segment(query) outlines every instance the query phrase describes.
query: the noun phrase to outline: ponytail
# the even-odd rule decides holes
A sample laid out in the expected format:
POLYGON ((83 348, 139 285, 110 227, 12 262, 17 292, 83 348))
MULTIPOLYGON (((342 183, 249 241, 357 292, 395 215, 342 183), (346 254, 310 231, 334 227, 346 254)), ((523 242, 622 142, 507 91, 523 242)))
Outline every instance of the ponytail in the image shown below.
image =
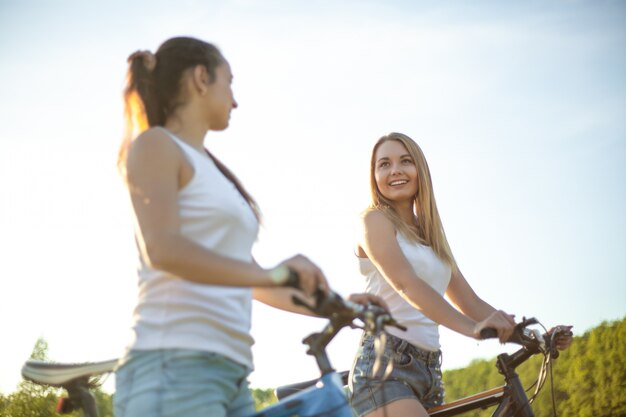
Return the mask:
POLYGON ((125 105, 125 115, 126 125, 123 141, 118 152, 118 168, 125 178, 125 165, 128 149, 133 138, 151 126, 164 124, 164 118, 162 114, 158 114, 158 107, 153 76, 156 65, 156 57, 148 51, 137 51, 129 56, 127 78, 123 96, 125 105))

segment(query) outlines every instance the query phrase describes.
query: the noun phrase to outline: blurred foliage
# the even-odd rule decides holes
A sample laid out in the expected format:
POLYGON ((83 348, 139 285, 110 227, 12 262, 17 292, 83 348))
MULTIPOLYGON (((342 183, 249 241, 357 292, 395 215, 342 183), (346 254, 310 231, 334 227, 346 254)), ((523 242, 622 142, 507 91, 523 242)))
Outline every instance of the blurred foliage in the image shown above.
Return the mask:
POLYGON ((274 389, 262 389, 256 388, 251 390, 255 405, 257 411, 277 402, 277 399, 274 393, 274 389))

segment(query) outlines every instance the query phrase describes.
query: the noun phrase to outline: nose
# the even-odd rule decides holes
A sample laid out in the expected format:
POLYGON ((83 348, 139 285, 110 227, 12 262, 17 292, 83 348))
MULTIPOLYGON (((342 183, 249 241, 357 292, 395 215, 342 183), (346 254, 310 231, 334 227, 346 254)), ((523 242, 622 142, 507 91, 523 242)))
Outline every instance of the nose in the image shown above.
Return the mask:
POLYGON ((401 166, 398 164, 394 164, 392 167, 391 171, 391 175, 395 175, 400 174, 402 173, 401 166))
POLYGON ((233 97, 232 104, 232 108, 234 109, 238 108, 238 104, 236 100, 233 97))

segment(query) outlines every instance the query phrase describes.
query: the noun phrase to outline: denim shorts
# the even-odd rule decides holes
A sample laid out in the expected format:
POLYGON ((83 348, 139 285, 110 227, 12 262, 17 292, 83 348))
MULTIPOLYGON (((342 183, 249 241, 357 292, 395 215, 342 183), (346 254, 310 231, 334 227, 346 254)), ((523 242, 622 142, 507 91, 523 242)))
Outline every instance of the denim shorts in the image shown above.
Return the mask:
POLYGON ((119 417, 238 417, 254 414, 255 409, 247 379, 250 372, 248 368, 218 354, 200 351, 179 349, 166 349, 168 350, 136 351, 129 352, 116 372, 116 391, 114 395, 114 416, 119 417))
POLYGON ((356 413, 361 416, 396 400, 409 398, 416 399, 427 409, 442 404, 444 393, 441 369, 441 352, 423 350, 400 338, 387 334, 383 353, 378 365, 375 370, 376 354, 374 345, 375 337, 365 333, 361 339, 361 344, 350 373, 349 384, 351 405, 356 413))

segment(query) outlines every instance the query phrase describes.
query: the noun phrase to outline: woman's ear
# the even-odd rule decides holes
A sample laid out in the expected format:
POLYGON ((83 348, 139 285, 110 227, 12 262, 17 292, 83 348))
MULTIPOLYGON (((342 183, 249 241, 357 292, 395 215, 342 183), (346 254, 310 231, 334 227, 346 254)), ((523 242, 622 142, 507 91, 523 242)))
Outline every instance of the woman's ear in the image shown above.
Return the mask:
POLYGON ((194 87, 200 95, 205 95, 208 91, 209 81, 209 77, 205 65, 196 65, 193 70, 192 77, 194 87))

